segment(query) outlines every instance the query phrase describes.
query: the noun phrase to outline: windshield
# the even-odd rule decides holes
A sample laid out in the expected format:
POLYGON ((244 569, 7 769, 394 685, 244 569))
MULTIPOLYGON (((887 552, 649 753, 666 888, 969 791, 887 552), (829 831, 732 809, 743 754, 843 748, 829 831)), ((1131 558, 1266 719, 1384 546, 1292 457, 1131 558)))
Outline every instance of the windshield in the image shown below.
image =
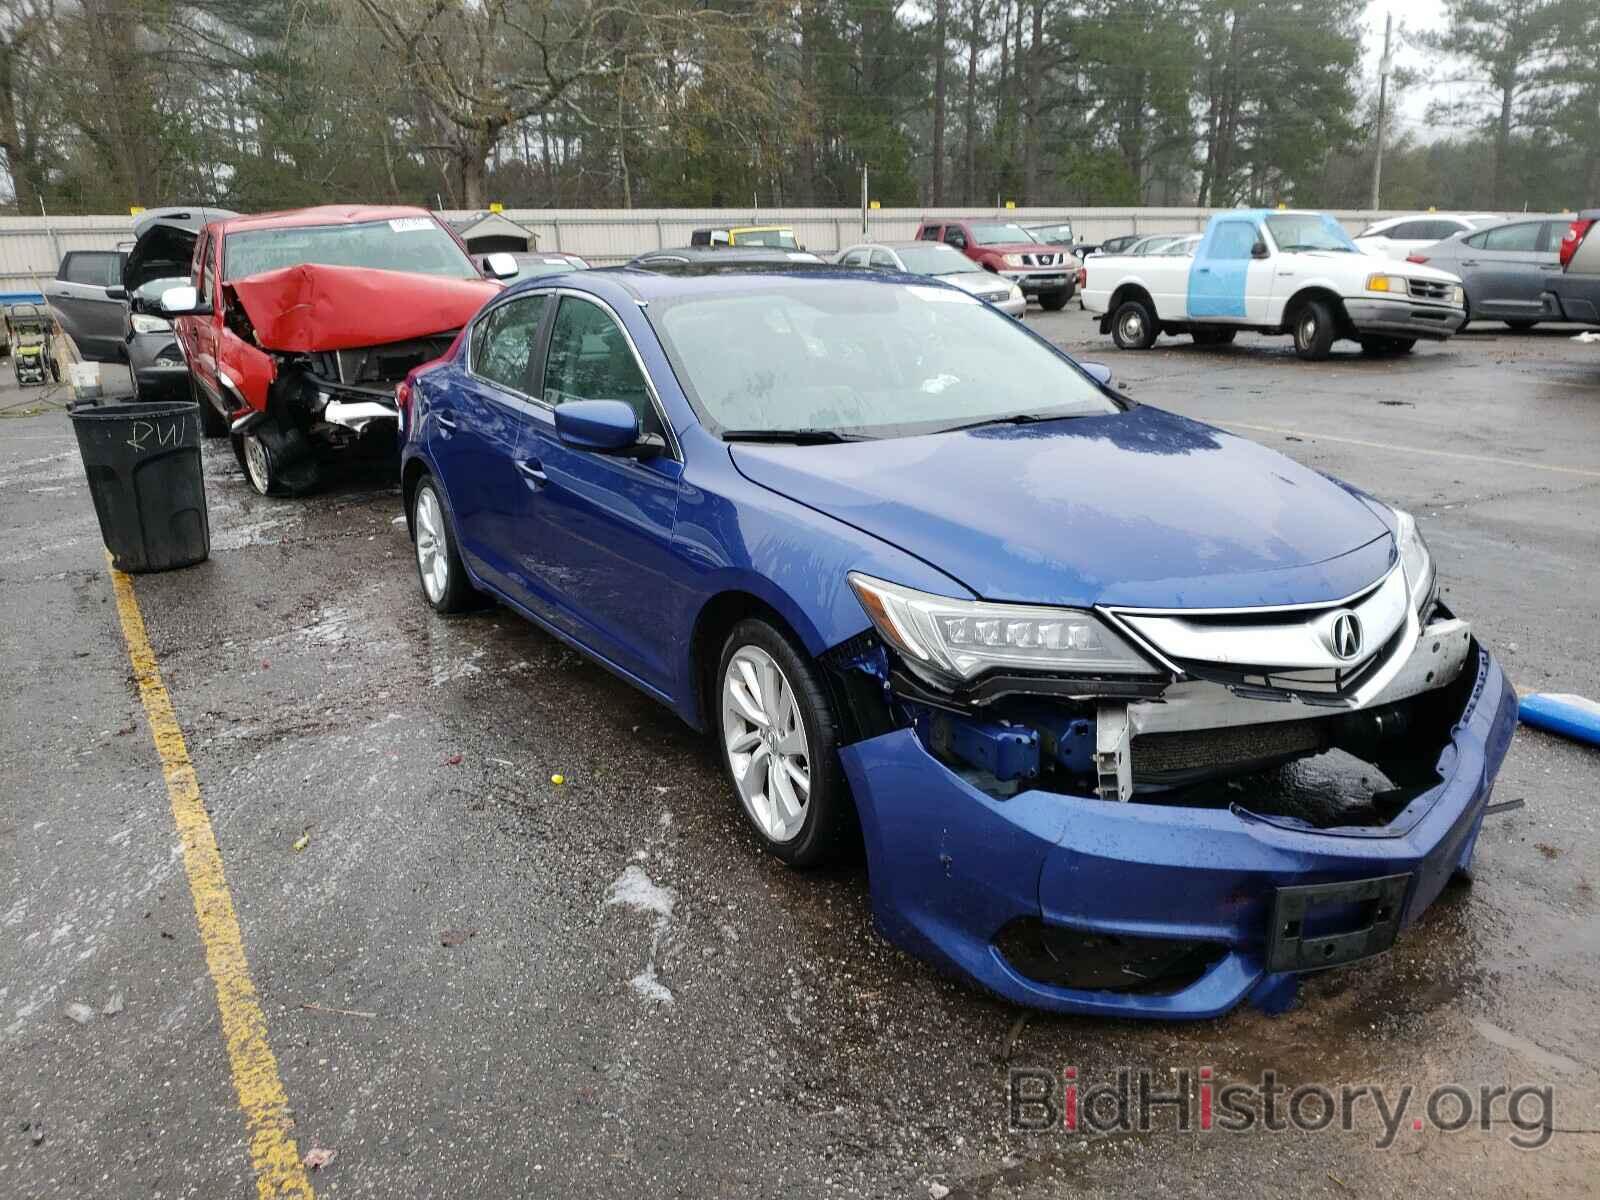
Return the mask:
POLYGON ((232 280, 295 265, 312 264, 370 268, 426 274, 469 280, 480 276, 458 244, 432 217, 416 216, 354 224, 246 230, 228 233, 225 240, 224 278, 232 280))
POLYGON ((768 230, 739 230, 733 235, 737 246, 760 246, 794 250, 798 249, 799 245, 792 230, 784 229, 772 229, 768 230))
POLYGON ((530 278, 535 276, 570 273, 579 269, 575 264, 564 258, 534 256, 514 255, 519 269, 516 278, 530 278))
POLYGON ((1331 251, 1360 253, 1359 249, 1342 227, 1334 219, 1323 214, 1276 214, 1266 217, 1266 225, 1279 249, 1284 252, 1305 251, 1331 251))
POLYGON ((1070 224, 1060 224, 1032 228, 1029 232, 1036 240, 1051 244, 1070 244, 1073 240, 1072 228, 1070 224))
POLYGON ((1029 243, 1037 240, 1027 230, 1013 223, 974 223, 970 226, 975 243, 979 245, 992 245, 1012 243, 1029 243))
POLYGON ((799 277, 756 281, 736 292, 703 293, 651 304, 648 314, 702 421, 715 430, 802 430, 879 437, 927 433, 970 423, 1035 415, 1048 418, 1117 412, 1116 404, 1058 353, 978 299, 949 287, 799 277))
POLYGON ((950 246, 938 243, 923 243, 915 246, 900 247, 896 252, 908 272, 926 275, 943 275, 972 272, 975 268, 973 261, 950 246))

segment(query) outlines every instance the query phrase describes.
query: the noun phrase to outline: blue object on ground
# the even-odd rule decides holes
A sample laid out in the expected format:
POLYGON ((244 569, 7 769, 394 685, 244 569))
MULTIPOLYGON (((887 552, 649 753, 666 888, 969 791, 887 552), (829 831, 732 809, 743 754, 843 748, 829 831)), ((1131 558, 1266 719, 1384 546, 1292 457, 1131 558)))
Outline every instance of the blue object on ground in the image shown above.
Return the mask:
POLYGON ((1571 694, 1536 694, 1521 698, 1519 714, 1522 721, 1533 726, 1600 746, 1600 703, 1583 697, 1571 694))

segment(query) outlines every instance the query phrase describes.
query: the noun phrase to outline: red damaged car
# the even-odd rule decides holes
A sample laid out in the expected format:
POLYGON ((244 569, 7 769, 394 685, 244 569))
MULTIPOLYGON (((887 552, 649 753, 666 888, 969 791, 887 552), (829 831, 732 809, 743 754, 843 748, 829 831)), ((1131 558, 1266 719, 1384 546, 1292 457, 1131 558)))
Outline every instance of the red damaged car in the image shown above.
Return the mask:
POLYGON ((515 275, 516 265, 489 254, 481 270, 454 234, 427 210, 410 207, 329 206, 165 226, 133 251, 172 258, 186 238, 192 245, 190 284, 164 291, 160 306, 173 319, 208 436, 229 435, 250 484, 264 496, 297 493, 312 487, 331 452, 378 440, 392 445, 397 421, 394 390, 412 368, 445 354, 460 329, 501 285, 486 276, 515 275))

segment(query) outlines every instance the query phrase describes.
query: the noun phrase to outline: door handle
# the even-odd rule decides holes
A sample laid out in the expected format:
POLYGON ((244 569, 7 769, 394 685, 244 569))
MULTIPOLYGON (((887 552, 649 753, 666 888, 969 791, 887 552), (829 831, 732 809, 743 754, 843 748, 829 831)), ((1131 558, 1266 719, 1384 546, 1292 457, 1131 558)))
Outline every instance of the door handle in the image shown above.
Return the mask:
POLYGON ((435 419, 441 428, 448 431, 453 431, 457 429, 457 422, 454 420, 442 414, 436 414, 435 419))
POLYGON ((1478 260, 1467 259, 1465 260, 1461 260, 1461 266, 1474 267, 1479 265, 1478 260))
POLYGON ((542 465, 538 459, 530 459, 528 460, 519 460, 516 464, 518 471, 537 485, 542 485, 548 482, 548 477, 542 469, 542 465))
POLYGON ((1207 275, 1211 274, 1210 268, 1200 267, 1195 268, 1197 274, 1207 275))

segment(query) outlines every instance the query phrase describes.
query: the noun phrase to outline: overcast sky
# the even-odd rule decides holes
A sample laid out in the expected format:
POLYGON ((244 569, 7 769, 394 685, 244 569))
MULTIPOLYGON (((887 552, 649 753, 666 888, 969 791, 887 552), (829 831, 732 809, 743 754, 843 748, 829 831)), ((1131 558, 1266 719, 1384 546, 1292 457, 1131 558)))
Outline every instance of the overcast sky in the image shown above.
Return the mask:
MULTIPOLYGON (((1369 0, 1366 10, 1363 69, 1369 81, 1375 85, 1382 51, 1385 14, 1392 11, 1395 21, 1393 61, 1395 66, 1421 71, 1432 67, 1435 75, 1444 74, 1439 63, 1406 42, 1403 33, 1442 29, 1445 24, 1443 0, 1369 0)), ((1417 85, 1400 95, 1391 94, 1395 116, 1402 130, 1422 140, 1429 140, 1447 131, 1432 133, 1424 117, 1430 101, 1449 98, 1452 93, 1464 90, 1460 84, 1417 85)))

